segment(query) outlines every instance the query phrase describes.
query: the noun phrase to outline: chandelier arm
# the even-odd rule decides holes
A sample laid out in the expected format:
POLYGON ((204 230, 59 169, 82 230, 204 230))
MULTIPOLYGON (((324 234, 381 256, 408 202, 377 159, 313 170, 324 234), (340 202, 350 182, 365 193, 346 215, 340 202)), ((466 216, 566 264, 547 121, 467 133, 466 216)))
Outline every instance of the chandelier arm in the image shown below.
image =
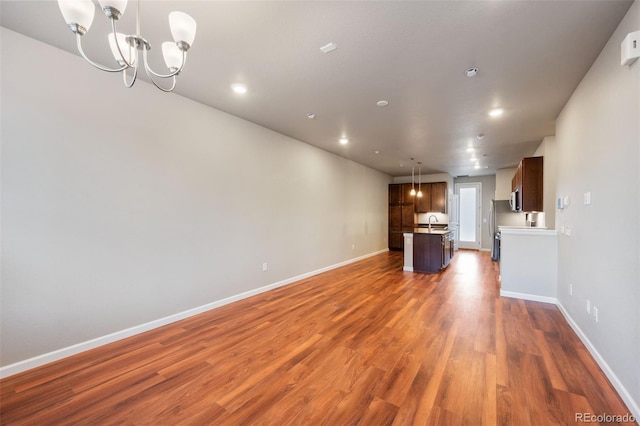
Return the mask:
POLYGON ((132 68, 135 66, 131 64, 125 59, 125 55, 122 52, 120 45, 118 41, 116 26, 116 19, 112 18, 110 18, 112 26, 112 31, 116 47, 118 52, 120 56, 120 60, 125 64, 126 68, 132 68))
POLYGON ((147 50, 143 48, 143 55, 145 70, 151 79, 151 74, 157 77, 162 78, 169 78, 177 76, 182 70, 185 64, 186 60, 186 51, 181 49, 182 55, 182 61, 180 67, 176 70, 168 74, 159 74, 153 71, 148 64, 147 57, 147 50))
POLYGON ((82 48, 81 41, 81 36, 78 32, 76 35, 77 47, 82 57, 88 62, 95 67, 103 71, 110 72, 119 72, 124 70, 128 68, 128 66, 124 65, 119 68, 113 69, 104 67, 94 62, 86 56, 82 48))
MULTIPOLYGON (((166 89, 157 84, 153 77, 153 76, 150 72, 149 67, 145 66, 145 70, 149 78, 154 85, 159 89, 164 92, 172 92, 174 89, 176 85, 176 78, 174 74, 172 77, 172 84, 170 88, 166 89)), ((146 61, 145 60, 145 65, 146 65, 146 61)))
POLYGON ((138 69, 137 67, 133 67, 134 70, 132 78, 130 82, 127 81, 127 76, 126 69, 122 71, 123 75, 123 79, 124 85, 128 88, 134 87, 133 86, 135 82, 136 82, 138 69))

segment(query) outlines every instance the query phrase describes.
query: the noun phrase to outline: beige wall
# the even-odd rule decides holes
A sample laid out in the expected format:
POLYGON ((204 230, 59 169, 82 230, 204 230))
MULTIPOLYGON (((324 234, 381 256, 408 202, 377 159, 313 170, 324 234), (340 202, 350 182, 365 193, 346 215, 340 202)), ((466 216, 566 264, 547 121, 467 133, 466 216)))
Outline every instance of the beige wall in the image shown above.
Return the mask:
POLYGON ((570 205, 556 214, 556 229, 571 228, 571 235, 560 233, 558 245, 559 261, 558 297, 562 305, 602 361, 602 365, 637 418, 640 414, 640 167, 640 60, 629 67, 620 66, 620 45, 626 34, 640 29, 640 2, 636 1, 631 8, 569 100, 558 118, 556 132, 557 156, 557 195, 570 198, 570 205), (586 300, 599 309, 598 323, 586 310, 586 300), (590 206, 583 203, 585 192, 592 193, 590 206), (573 288, 573 294, 568 293, 570 284, 573 288))
POLYGON ((99 72, 74 55, 24 37, 2 28, 1 120, 2 164, 1 308, 1 361, 3 366, 183 312, 375 252, 386 249, 389 176, 246 121, 173 94, 165 94, 140 80, 132 90, 122 87, 120 76, 99 72), (268 272, 262 272, 262 262, 268 262, 268 272))

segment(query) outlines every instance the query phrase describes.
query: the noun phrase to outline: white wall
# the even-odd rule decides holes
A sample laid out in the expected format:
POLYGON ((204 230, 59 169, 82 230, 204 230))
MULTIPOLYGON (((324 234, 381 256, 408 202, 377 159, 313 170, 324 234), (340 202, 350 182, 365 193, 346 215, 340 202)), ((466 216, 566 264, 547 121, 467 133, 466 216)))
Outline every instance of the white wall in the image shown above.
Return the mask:
POLYGON ((100 72, 77 57, 2 28, 2 126, 1 347, 1 362, 3 366, 152 321, 387 248, 387 194, 391 177, 246 121, 173 94, 166 94, 141 81, 132 89, 123 88, 120 77, 100 72), (262 262, 268 262, 268 272, 262 272, 262 262))
POLYGON ((627 68, 620 65, 620 44, 629 32, 640 30, 640 2, 636 1, 631 8, 563 109, 557 121, 556 137, 558 161, 557 194, 570 197, 571 205, 556 214, 556 228, 571 227, 571 236, 559 235, 559 260, 558 299, 582 334, 600 356, 627 404, 640 415, 640 218, 640 61, 627 68), (586 300, 599 309, 599 323, 586 313, 586 300), (592 205, 583 205, 584 192, 592 192, 592 205), (573 296, 569 295, 569 284, 573 284, 573 296))
POLYGON ((557 155, 556 140, 555 136, 549 136, 544 138, 542 142, 532 157, 540 156, 544 156, 543 169, 543 207, 545 226, 549 229, 555 229, 556 198, 557 162, 557 155))

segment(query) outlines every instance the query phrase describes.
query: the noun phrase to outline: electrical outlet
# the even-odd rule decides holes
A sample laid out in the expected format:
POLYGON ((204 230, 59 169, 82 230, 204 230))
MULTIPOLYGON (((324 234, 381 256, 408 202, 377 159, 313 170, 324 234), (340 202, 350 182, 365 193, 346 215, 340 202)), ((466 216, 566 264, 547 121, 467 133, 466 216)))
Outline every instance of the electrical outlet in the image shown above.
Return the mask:
POLYGON ((569 295, 572 296, 573 296, 573 285, 571 284, 569 284, 569 295))
POLYGON ((268 269, 268 264, 269 263, 265 262, 262 264, 262 268, 263 272, 266 272, 268 269))
POLYGON ((594 320, 597 324, 599 321, 599 313, 598 308, 594 306, 593 309, 593 314, 594 320))
POLYGON ((589 315, 591 315, 591 305, 590 300, 587 299, 586 302, 586 310, 589 315))

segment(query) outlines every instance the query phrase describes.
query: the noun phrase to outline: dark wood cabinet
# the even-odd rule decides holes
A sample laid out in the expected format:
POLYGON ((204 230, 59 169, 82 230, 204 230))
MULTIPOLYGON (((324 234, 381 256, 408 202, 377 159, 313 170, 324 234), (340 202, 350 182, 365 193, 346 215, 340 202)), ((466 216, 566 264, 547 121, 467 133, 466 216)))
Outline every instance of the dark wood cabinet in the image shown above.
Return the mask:
POLYGON ((431 212, 447 213, 447 198, 448 200, 447 183, 445 182, 437 182, 431 184, 431 189, 430 193, 431 201, 431 212))
POLYGON ((422 197, 418 197, 416 194, 415 205, 415 211, 418 213, 425 213, 431 210, 431 184, 421 184, 420 187, 422 193, 422 197))
POLYGON ((404 241, 403 232, 412 232, 414 227, 415 216, 413 196, 410 195, 412 184, 389 184, 389 218, 388 227, 389 231, 388 238, 389 249, 394 250, 404 250, 404 241))
POLYGON ((449 233, 442 234, 438 233, 414 233, 413 240, 413 270, 417 272, 431 273, 435 273, 448 266, 454 254, 453 247, 453 242, 449 233))
MULTIPOLYGON (((411 183, 404 183, 406 184, 401 184, 402 198, 401 204, 414 204, 414 200, 415 196, 412 196, 411 193, 412 187, 413 187, 411 183)), ((417 192, 417 184, 415 188, 417 192)))
POLYGON ((423 197, 416 198, 416 212, 419 213, 435 212, 440 213, 447 213, 447 200, 448 196, 447 189, 447 182, 436 182, 434 183, 425 183, 421 185, 423 194, 423 197))
POLYGON ((518 212, 539 212, 543 211, 543 157, 527 157, 522 160, 519 165, 512 181, 512 188, 515 193, 517 198, 516 203, 518 212))
POLYGON ((402 186, 398 184, 390 184, 388 193, 389 195, 389 205, 398 205, 402 203, 403 194, 402 193, 402 186))

